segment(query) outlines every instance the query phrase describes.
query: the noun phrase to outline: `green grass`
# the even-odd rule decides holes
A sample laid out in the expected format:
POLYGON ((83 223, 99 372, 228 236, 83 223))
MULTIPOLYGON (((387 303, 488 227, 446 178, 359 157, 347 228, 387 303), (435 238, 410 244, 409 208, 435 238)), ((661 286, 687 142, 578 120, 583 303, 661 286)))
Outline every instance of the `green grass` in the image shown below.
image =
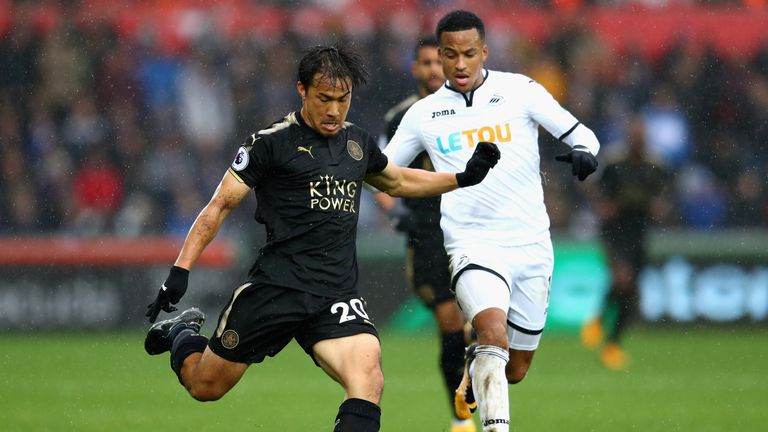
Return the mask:
MULTIPOLYGON (((329 431, 343 392, 293 344, 276 358, 251 368, 240 383, 220 401, 200 404, 187 396, 168 367, 168 356, 149 357, 143 353, 141 333, 73 335, 27 333, 0 335, 0 429, 4 431, 134 431, 138 430, 253 431, 329 431)), ((510 389, 513 431, 764 431, 768 424, 768 328, 742 328, 730 329, 646 329, 629 332, 626 346, 633 357, 631 367, 622 373, 604 370, 596 360, 596 354, 582 349, 575 335, 546 334, 526 381, 510 389)), ((437 339, 432 336, 406 336, 383 333, 385 388, 382 431, 445 431, 449 413, 436 368, 437 339)))

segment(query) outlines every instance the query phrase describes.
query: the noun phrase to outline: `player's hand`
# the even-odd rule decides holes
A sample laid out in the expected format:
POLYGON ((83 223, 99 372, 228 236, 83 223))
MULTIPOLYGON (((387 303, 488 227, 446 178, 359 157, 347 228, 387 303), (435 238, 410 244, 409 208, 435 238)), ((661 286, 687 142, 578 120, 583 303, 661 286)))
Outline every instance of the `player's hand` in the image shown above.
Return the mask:
POLYGON ((570 163, 572 167, 572 174, 582 181, 595 171, 598 165, 597 158, 584 146, 576 145, 570 152, 556 156, 555 160, 563 162, 570 163))
POLYGON ((170 305, 178 303, 187 290, 189 270, 177 266, 173 266, 166 280, 161 287, 154 302, 148 305, 148 309, 146 315, 149 319, 150 323, 154 323, 161 309, 166 312, 172 312, 178 309, 170 305))
POLYGON ((456 174, 456 176, 459 187, 466 187, 475 185, 481 182, 485 177, 490 169, 496 165, 500 157, 500 151, 495 143, 482 141, 478 143, 473 154, 467 164, 464 172, 456 174))
POLYGON ((396 230, 404 233, 408 233, 415 230, 417 228, 418 220, 411 210, 407 207, 399 200, 397 200, 387 213, 388 216, 393 226, 396 230))

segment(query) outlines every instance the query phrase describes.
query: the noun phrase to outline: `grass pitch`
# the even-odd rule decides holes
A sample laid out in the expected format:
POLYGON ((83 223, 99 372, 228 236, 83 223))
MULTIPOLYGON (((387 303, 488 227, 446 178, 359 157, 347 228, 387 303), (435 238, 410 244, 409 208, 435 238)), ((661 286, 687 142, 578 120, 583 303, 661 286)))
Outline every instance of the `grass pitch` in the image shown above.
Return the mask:
MULTIPOLYGON (((2 334, 0 338, 0 430, 12 432, 178 430, 211 431, 330 431, 343 393, 294 343, 276 358, 250 368, 236 388, 218 402, 198 403, 185 394, 168 365, 168 354, 151 358, 143 352, 143 334, 134 332, 113 334, 2 334)), ((768 328, 693 329, 676 327, 630 330, 626 345, 633 362, 625 372, 612 372, 601 368, 595 353, 582 349, 576 335, 546 333, 526 381, 511 388, 512 431, 764 431, 768 422, 768 328)), ((383 402, 382 431, 447 431, 449 408, 437 372, 437 338, 432 335, 406 336, 382 332, 386 386, 383 402)))

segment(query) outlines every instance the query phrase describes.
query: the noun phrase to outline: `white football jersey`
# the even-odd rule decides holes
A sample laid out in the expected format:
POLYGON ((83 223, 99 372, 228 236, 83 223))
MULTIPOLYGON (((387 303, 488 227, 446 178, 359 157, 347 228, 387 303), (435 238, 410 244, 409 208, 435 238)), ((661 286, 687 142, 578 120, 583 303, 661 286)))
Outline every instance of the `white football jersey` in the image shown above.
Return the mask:
MULTIPOLYGON (((472 92, 463 94, 444 85, 435 93, 415 103, 405 115, 392 139, 383 151, 396 165, 407 166, 422 149, 428 152, 436 171, 449 172, 462 172, 479 141, 496 142, 501 152, 501 159, 480 184, 455 190, 442 196, 441 211, 441 226, 445 235, 445 245, 448 250, 490 242, 509 246, 529 244, 549 238, 549 218, 544 204, 538 145, 538 129, 540 124, 555 137, 563 139, 579 125, 578 120, 566 110, 538 83, 524 75, 486 70, 484 83, 472 92)), ((585 145, 594 155, 600 147, 596 139, 588 139, 573 144, 585 145)))

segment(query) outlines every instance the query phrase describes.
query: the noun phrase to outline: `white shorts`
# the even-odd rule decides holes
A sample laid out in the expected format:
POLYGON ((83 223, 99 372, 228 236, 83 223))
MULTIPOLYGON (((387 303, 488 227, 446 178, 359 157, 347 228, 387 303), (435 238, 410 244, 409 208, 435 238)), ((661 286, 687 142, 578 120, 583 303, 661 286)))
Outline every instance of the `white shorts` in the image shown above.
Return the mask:
POLYGON ((471 322, 476 315, 483 310, 493 307, 507 311, 507 328, 510 348, 529 351, 537 349, 546 320, 554 261, 551 239, 532 244, 510 247, 491 245, 474 246, 470 248, 459 248, 448 251, 451 261, 452 280, 458 304, 467 320, 471 322))

